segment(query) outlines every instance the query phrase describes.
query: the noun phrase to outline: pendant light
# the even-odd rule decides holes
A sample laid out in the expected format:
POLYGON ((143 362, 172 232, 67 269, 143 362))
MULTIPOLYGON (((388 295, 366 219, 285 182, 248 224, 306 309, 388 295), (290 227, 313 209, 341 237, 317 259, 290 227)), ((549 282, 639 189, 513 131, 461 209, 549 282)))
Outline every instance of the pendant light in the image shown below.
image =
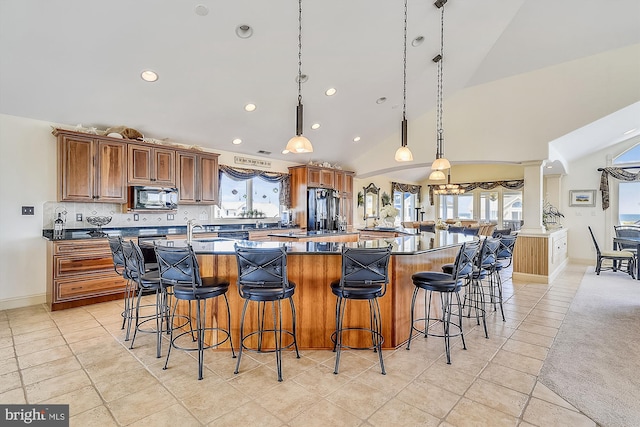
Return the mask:
POLYGON ((302 55, 302 0, 299 0, 298 21, 298 74, 297 78, 298 90, 298 103, 296 109, 296 136, 292 137, 288 142, 285 149, 289 152, 297 154, 314 152, 311 142, 307 138, 303 136, 303 110, 301 86, 302 82, 302 63, 301 59, 302 55))
MULTIPOLYGON (((447 0, 438 0, 433 4, 441 10, 441 34, 440 53, 432 59, 437 65, 437 135, 436 158, 432 164, 431 169, 434 171, 442 171, 451 167, 450 163, 444 156, 444 145, 443 116, 443 66, 444 26, 444 6, 447 0)), ((434 179, 430 175, 430 179, 434 179)))
POLYGON ((401 147, 397 149, 395 156, 395 160, 399 162, 413 161, 413 154, 407 146, 408 133, 407 132, 406 107, 406 84, 407 54, 407 0, 404 0, 404 40, 403 63, 403 113, 401 127, 401 147))

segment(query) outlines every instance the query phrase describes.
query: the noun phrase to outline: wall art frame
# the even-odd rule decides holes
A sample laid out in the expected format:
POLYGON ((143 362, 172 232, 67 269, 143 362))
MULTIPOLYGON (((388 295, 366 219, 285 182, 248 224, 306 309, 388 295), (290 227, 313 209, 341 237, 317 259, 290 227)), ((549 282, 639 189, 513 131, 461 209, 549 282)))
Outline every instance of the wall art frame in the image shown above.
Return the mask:
POLYGON ((569 195, 570 197, 569 202, 569 206, 574 207, 596 207, 596 194, 597 190, 570 190, 569 195))

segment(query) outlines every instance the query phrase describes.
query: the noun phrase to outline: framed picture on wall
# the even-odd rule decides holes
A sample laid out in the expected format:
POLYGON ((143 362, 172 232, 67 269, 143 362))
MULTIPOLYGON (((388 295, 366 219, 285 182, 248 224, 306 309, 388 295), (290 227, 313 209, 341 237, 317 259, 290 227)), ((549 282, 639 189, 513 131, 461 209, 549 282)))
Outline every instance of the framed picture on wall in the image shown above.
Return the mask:
POLYGON ((574 206, 594 207, 596 204, 596 190, 570 190, 570 195, 569 206, 576 207, 574 206))

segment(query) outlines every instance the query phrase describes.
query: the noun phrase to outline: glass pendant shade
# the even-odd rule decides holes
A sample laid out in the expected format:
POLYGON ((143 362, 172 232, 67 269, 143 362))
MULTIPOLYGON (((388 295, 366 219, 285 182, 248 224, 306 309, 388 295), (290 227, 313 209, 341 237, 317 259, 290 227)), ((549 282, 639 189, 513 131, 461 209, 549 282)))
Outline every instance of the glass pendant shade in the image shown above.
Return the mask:
POLYGON ((409 148, 405 146, 400 146, 397 150, 395 154, 395 160, 399 162, 409 161, 413 161, 413 157, 412 153, 409 148))
POLYGON ((446 179, 446 177, 442 170, 433 170, 429 176, 429 180, 442 180, 446 179))
MULTIPOLYGON (((446 159, 446 158, 442 157, 440 158, 436 158, 432 164, 431 169, 434 170, 438 171, 445 170, 451 168, 450 162, 446 159)), ((443 178, 440 179, 444 179, 444 175, 443 173, 443 178)))
POLYGON ((313 152, 313 148, 311 142, 307 138, 302 135, 296 135, 289 140, 286 146, 286 150, 290 152, 299 154, 304 153, 309 153, 313 152))

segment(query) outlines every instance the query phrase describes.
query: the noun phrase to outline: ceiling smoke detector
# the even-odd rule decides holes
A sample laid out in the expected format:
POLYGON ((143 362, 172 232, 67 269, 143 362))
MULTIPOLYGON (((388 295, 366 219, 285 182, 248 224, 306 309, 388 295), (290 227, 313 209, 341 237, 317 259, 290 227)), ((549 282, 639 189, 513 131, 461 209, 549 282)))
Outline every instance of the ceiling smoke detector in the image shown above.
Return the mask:
POLYGON ((199 5, 195 6, 195 13, 200 16, 204 16, 208 15, 209 11, 208 7, 202 4, 197 4, 199 5))

